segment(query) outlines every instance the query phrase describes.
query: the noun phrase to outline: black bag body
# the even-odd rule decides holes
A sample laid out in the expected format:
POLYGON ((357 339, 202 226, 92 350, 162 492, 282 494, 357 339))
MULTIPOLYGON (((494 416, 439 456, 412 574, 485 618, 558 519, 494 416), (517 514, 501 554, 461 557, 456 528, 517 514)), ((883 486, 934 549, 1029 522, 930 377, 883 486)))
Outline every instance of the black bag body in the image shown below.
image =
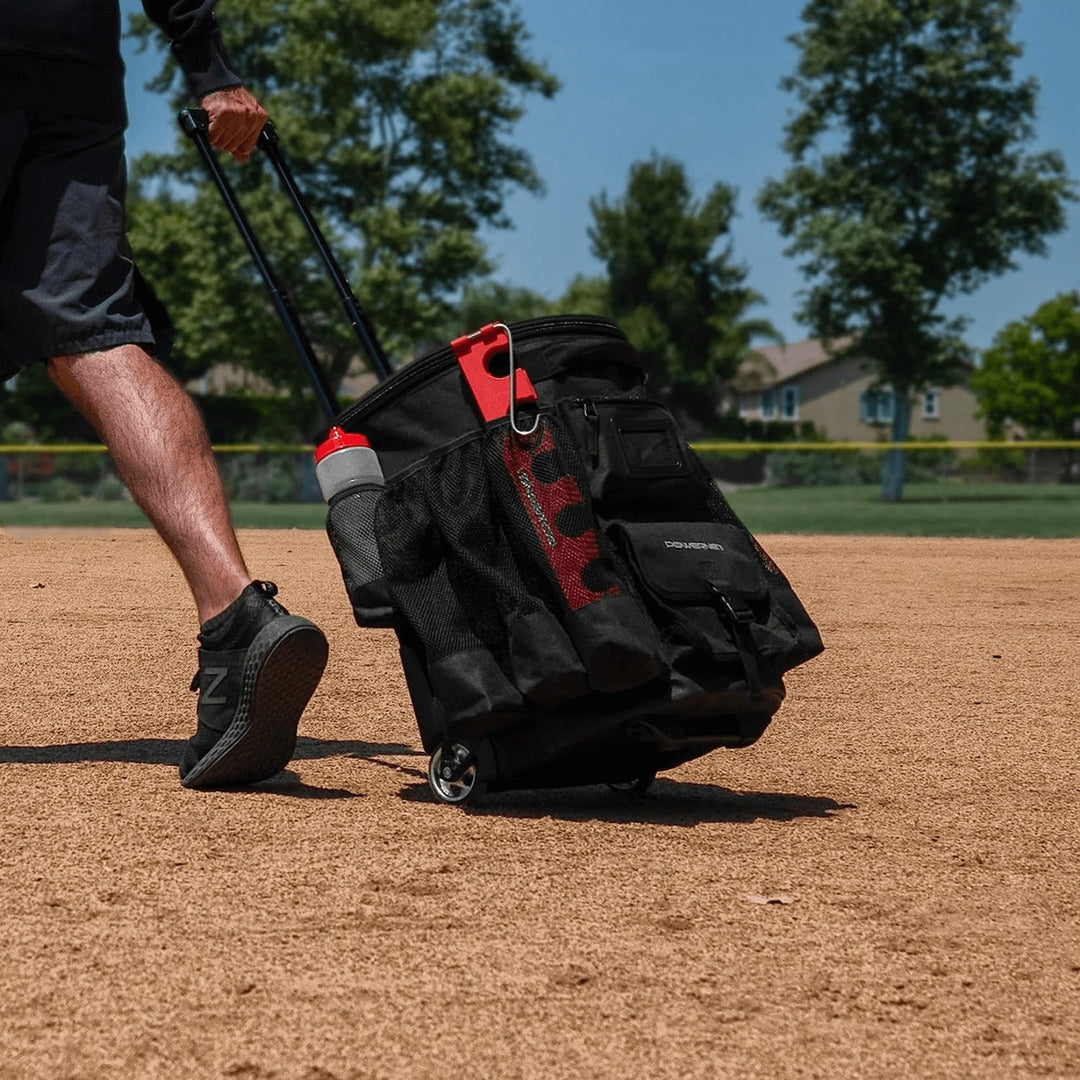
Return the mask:
MULTIPOLYGON (((614 323, 583 316, 562 316, 505 326, 507 341, 480 354, 464 355, 478 334, 426 355, 380 384, 338 418, 341 429, 366 435, 379 456, 386 483, 373 514, 381 580, 349 592, 359 625, 394 625, 424 749, 446 756, 454 745, 487 790, 600 782, 631 784, 720 747, 746 747, 761 735, 784 699, 783 674, 823 650, 819 633, 780 570, 736 517, 664 406, 646 397, 640 358, 614 323), (510 409, 510 374, 516 374, 515 409, 510 409)), ((352 546, 331 509, 327 530, 340 558, 352 546)))
POLYGON ((209 144, 207 113, 187 109, 179 115, 237 225, 332 429, 315 457, 361 443, 375 450, 385 487, 372 469, 330 485, 327 529, 358 624, 394 627, 423 745, 432 755, 429 780, 436 796, 457 803, 481 790, 598 782, 643 786, 657 773, 720 747, 746 747, 760 736, 783 701, 783 673, 822 651, 819 634, 783 575, 734 515, 664 407, 645 396, 643 368, 632 346, 614 323, 581 315, 485 326, 395 373, 279 150, 277 133, 268 122, 258 140, 325 265, 370 365, 383 382, 339 416, 335 394, 287 292, 266 256, 209 144))

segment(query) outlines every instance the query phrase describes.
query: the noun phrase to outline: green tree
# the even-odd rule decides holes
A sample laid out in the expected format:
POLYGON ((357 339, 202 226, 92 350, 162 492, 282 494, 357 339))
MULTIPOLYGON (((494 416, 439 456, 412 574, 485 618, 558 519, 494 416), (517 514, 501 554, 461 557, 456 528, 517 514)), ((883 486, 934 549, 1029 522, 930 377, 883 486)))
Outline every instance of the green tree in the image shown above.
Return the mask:
POLYGON ((614 318, 611 306, 609 282, 601 275, 596 276, 590 275, 576 274, 557 306, 559 310, 571 314, 582 314, 600 317, 614 318))
POLYGON ((652 387, 674 396, 703 422, 713 421, 720 384, 731 376, 757 337, 780 339, 768 320, 747 318, 747 310, 763 301, 761 296, 746 284, 747 268, 734 262, 729 237, 736 199, 734 188, 717 182, 702 201, 695 199, 681 162, 654 154, 650 160, 632 164, 625 194, 612 202, 605 193, 589 202, 594 221, 589 231, 593 254, 605 264, 607 275, 606 305, 600 303, 595 281, 579 278, 576 295, 615 316, 644 358, 652 387))
MULTIPOLYGON (((799 316, 825 341, 853 334, 850 350, 873 361, 881 381, 892 385, 897 403, 891 437, 900 442, 909 434, 911 396, 921 388, 956 381, 966 349, 960 338, 967 320, 943 315, 941 301, 972 291, 993 276, 1012 268, 1014 252, 1046 253, 1045 237, 1065 227, 1064 200, 1075 196, 1060 153, 1023 153, 1033 134, 1037 81, 1014 79, 1013 65, 1022 48, 1010 38, 1017 3, 1011 0, 809 0, 801 15, 806 28, 789 39, 800 49, 797 70, 781 86, 797 95, 801 108, 786 126, 784 147, 795 162, 782 179, 764 184, 758 206, 792 241, 786 253, 801 257, 807 281, 799 316)), ((903 497, 904 454, 895 450, 887 456, 881 495, 892 502, 903 497)))
MULTIPOLYGON (((485 226, 505 227, 504 199, 515 188, 537 191, 542 187, 528 154, 510 141, 529 94, 554 95, 558 81, 526 52, 528 35, 513 0, 232 0, 217 12, 233 62, 268 110, 294 172, 391 354, 405 355, 447 312, 451 295, 490 269, 478 231, 485 226)), ((179 135, 176 153, 142 156, 133 167, 132 240, 140 264, 171 312, 177 327, 176 363, 187 376, 218 360, 235 361, 298 393, 304 381, 277 326, 242 245, 192 147, 179 135)), ((357 349, 346 327, 334 325, 336 302, 301 231, 286 208, 266 163, 257 155, 249 166, 230 168, 230 178, 282 277, 294 288, 297 308, 310 318, 334 384, 343 377, 357 349)), ((178 68, 169 56, 151 89, 170 93, 177 107, 187 103, 178 68)), ((145 45, 157 32, 145 18, 132 20, 132 34, 145 45)))
POLYGON ((98 437, 93 427, 63 396, 57 395, 56 389, 49 378, 44 364, 32 364, 20 370, 16 378, 0 386, 0 429, 7 431, 21 427, 34 433, 32 439, 0 437, 0 441, 49 443, 54 442, 99 442, 98 437))
MULTIPOLYGON (((1074 291, 1059 295, 1043 304, 1030 316, 1008 324, 997 334, 991 347, 983 353, 981 365, 972 377, 972 386, 980 400, 981 412, 991 424, 1001 425, 1009 419, 1024 426, 1030 436, 1064 439, 1077 438, 1080 421, 1080 293, 1074 291)), ((1064 474, 1071 477, 1071 469, 1067 466, 1064 474)))
POLYGON ((433 344, 443 344, 462 334, 492 322, 508 323, 544 317, 553 313, 553 304, 540 294, 526 288, 510 285, 490 279, 466 286, 458 303, 453 306, 449 316, 433 335, 433 344))

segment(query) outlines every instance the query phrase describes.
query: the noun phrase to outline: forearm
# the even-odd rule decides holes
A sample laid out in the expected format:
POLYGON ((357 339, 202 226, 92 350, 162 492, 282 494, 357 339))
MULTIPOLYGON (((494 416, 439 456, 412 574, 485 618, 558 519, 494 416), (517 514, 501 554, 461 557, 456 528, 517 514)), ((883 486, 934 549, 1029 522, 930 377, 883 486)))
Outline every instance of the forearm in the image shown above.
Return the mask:
POLYGON ((146 14, 158 24, 171 42, 172 50, 185 75, 192 94, 197 100, 214 91, 242 84, 242 80, 232 67, 224 47, 213 11, 216 0, 142 0, 146 14))

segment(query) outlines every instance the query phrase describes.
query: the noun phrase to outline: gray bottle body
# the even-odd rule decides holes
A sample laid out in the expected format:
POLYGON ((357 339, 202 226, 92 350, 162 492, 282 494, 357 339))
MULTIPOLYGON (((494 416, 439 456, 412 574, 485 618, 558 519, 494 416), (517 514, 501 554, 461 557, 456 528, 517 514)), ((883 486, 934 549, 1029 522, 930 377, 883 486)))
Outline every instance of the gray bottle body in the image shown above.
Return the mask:
POLYGON ((328 454, 316 463, 316 474, 324 500, 328 503, 336 496, 350 488, 369 487, 384 487, 384 477, 375 451, 369 446, 344 446, 328 454))

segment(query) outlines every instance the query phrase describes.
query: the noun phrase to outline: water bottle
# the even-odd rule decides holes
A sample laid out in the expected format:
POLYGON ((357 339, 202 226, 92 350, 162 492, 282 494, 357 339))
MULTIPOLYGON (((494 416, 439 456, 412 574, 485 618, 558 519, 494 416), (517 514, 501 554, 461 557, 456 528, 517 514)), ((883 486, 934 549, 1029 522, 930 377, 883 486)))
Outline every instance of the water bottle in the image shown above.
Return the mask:
POLYGON ((381 489, 384 483, 383 473, 376 454, 366 436, 358 433, 349 433, 336 426, 330 429, 327 437, 315 450, 316 473, 323 497, 328 504, 338 495, 350 488, 372 486, 381 489))
POLYGON ((378 457, 364 434, 346 432, 335 425, 315 451, 316 474, 322 494, 328 504, 327 533, 338 560, 357 623, 362 626, 392 626, 393 610, 386 586, 375 529, 376 508, 384 487, 384 478, 378 457))

